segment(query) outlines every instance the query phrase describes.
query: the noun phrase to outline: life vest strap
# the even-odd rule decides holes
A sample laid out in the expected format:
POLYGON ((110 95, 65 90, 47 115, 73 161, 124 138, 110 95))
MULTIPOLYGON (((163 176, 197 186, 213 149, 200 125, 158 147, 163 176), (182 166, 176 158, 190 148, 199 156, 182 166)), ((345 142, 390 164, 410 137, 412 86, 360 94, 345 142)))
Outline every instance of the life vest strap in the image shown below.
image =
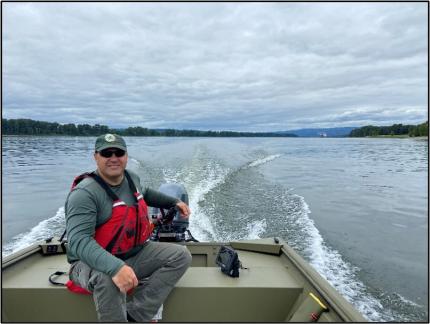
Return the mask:
POLYGON ((94 173, 92 177, 93 177, 96 182, 104 189, 109 196, 114 202, 119 200, 119 198, 113 191, 110 187, 101 177, 94 173))
POLYGON ((138 199, 135 194, 139 192, 138 191, 132 179, 131 178, 131 177, 127 171, 128 170, 124 170, 125 175, 127 179, 128 184, 131 191, 136 199, 136 200, 138 199))
POLYGON ((92 172, 86 172, 76 177, 75 178, 72 184, 71 189, 72 190, 84 179, 88 177, 93 177, 94 173, 95 175, 94 171, 92 172))
MULTIPOLYGON (((115 194, 108 184, 98 175, 94 173, 91 173, 90 176, 94 178, 94 179, 106 192, 114 202, 119 201, 119 197, 115 194)), ((131 191, 136 200, 137 200, 135 193, 138 192, 136 187, 127 170, 124 170, 124 173, 131 191)))

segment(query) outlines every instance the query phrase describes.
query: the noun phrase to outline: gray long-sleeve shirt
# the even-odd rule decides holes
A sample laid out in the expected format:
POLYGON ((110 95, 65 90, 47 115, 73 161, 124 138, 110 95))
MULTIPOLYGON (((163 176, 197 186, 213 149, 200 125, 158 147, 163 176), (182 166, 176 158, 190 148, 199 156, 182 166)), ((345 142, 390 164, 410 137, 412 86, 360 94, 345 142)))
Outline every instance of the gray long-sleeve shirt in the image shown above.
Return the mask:
MULTIPOLYGON (((81 260, 92 268, 112 276, 114 276, 125 263, 120 259, 109 253, 94 240, 95 228, 108 221, 111 216, 112 210, 112 200, 101 186, 93 178, 85 178, 68 195, 65 205, 66 225, 68 244, 67 256, 70 263, 81 260)), ((150 206, 155 207, 170 208, 176 205, 178 199, 171 197, 159 192, 146 187, 142 190, 139 177, 135 173, 128 171, 136 187, 142 194, 146 203, 150 206)), ((126 177, 119 186, 110 186, 114 193, 129 206, 134 205, 135 199, 129 187, 126 177)))

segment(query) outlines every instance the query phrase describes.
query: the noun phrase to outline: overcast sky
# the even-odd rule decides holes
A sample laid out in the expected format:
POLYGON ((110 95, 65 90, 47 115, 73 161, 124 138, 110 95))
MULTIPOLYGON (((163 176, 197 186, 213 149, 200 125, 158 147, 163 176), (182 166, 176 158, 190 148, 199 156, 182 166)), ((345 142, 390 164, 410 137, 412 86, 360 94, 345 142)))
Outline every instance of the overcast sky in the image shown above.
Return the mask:
POLYGON ((273 131, 306 128, 421 123, 428 119, 427 3, 10 3, 3 3, 3 104, 2 118, 25 118, 64 123, 97 123, 114 127, 141 126, 151 128, 252 131, 273 131))

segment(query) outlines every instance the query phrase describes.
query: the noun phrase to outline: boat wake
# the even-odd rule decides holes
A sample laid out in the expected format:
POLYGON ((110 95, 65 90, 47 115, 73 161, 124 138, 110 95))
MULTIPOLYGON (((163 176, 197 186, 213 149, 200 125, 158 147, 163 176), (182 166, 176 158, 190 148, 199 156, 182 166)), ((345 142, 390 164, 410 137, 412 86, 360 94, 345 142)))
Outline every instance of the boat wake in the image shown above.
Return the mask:
POLYGON ((190 224, 190 230, 194 237, 200 241, 206 241, 217 240, 217 235, 212 222, 208 215, 207 211, 201 207, 201 202, 205 199, 205 195, 210 192, 219 185, 224 182, 230 170, 222 167, 219 163, 212 159, 207 159, 207 153, 203 149, 199 149, 195 153, 192 159, 191 164, 180 170, 174 169, 163 169, 164 178, 166 182, 173 182, 182 183, 188 191, 189 199, 189 205, 192 212, 190 224))
MULTIPOLYGON (((222 185, 225 184, 239 172, 247 169, 256 167, 279 158, 282 154, 271 155, 258 158, 235 169, 224 166, 221 162, 213 158, 208 158, 209 154, 204 148, 200 148, 195 152, 190 164, 183 169, 163 169, 164 178, 166 182, 174 182, 181 183, 187 188, 189 196, 189 203, 192 214, 190 222, 190 230, 197 239, 201 241, 227 241, 238 238, 228 233, 217 230, 216 226, 216 220, 220 218, 214 216, 217 212, 217 204, 223 204, 219 199, 217 203, 205 204, 206 200, 206 196, 222 185)), ((260 237, 265 231, 267 225, 264 219, 247 224, 246 235, 241 239, 255 239, 260 237)))
POLYGON ((299 249, 303 255, 317 271, 321 276, 331 283, 334 288, 350 302, 370 321, 395 320, 391 317, 383 318, 381 316, 383 309, 382 304, 367 291, 365 286, 357 277, 357 273, 359 269, 343 259, 339 252, 332 248, 327 246, 320 233, 309 215, 311 211, 304 198, 295 194, 285 196, 285 209, 291 211, 286 217, 286 222, 293 227, 295 233, 292 242, 288 239, 288 243, 295 248, 299 249))
POLYGON ((260 158, 254 161, 250 162, 247 166, 248 167, 254 167, 267 163, 276 159, 282 156, 281 154, 276 154, 274 155, 270 155, 266 157, 260 158))
POLYGON ((65 228, 65 220, 64 207, 60 207, 54 216, 48 219, 42 221, 34 227, 28 232, 22 233, 17 235, 9 242, 3 246, 2 251, 2 257, 4 257, 29 246, 39 241, 44 240, 53 236, 60 236, 65 228))

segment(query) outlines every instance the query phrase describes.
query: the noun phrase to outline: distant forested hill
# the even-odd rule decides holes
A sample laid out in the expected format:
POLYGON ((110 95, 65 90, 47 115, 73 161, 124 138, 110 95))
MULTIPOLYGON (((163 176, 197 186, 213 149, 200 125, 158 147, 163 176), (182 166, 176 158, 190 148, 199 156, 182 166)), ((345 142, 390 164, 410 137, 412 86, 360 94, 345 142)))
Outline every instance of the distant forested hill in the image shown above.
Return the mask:
POLYGON ((424 123, 416 125, 410 125, 394 124, 391 126, 374 126, 370 125, 362 127, 352 130, 349 136, 352 137, 380 136, 399 135, 405 135, 413 137, 422 136, 428 136, 428 121, 424 122, 424 123))

